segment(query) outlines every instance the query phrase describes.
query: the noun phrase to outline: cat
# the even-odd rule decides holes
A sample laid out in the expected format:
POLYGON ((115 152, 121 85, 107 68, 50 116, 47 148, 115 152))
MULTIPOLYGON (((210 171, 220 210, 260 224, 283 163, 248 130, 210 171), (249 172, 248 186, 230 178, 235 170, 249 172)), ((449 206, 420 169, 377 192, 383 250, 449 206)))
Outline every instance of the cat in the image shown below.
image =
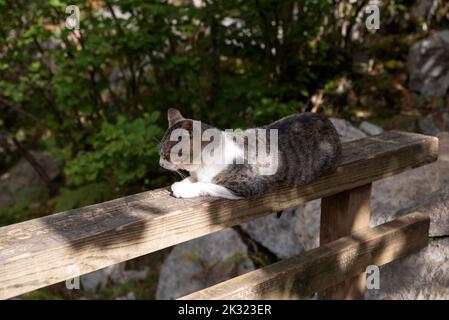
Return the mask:
POLYGON ((341 161, 341 142, 338 134, 332 123, 324 116, 314 113, 307 112, 288 116, 266 126, 246 130, 241 133, 245 136, 250 136, 264 128, 268 132, 263 140, 257 141, 256 147, 265 146, 270 152, 265 154, 259 150, 254 151, 255 145, 250 143, 247 137, 243 143, 237 143, 236 139, 225 132, 206 124, 184 118, 178 110, 171 108, 168 112, 169 127, 162 139, 160 145, 160 166, 166 169, 176 171, 181 170, 189 172, 190 176, 179 182, 175 182, 171 187, 172 195, 178 198, 189 198, 201 196, 209 196, 230 199, 236 199, 260 196, 278 186, 297 186, 305 184, 323 175, 334 172, 341 161), (216 139, 220 144, 222 161, 205 163, 192 160, 197 154, 206 150, 208 145, 216 139), (197 150, 193 149, 196 122, 201 135, 212 130, 218 133, 209 141, 200 141, 197 150), (174 133, 185 132, 185 139, 173 138, 174 133), (252 162, 248 161, 250 152, 255 152, 257 160, 252 162), (273 163, 277 164, 273 172, 264 173, 273 163), (269 134, 276 132, 277 137, 269 134), (175 156, 178 160, 174 161, 175 156))

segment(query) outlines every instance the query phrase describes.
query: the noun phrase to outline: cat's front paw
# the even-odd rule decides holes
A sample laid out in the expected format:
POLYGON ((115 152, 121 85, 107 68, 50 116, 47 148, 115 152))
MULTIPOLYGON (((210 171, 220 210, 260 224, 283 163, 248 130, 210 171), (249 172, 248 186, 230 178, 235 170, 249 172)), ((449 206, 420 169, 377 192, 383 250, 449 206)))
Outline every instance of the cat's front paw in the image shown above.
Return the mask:
POLYGON ((177 197, 178 198, 189 198, 196 197, 200 196, 200 191, 198 186, 194 183, 190 184, 179 182, 175 182, 171 187, 172 192, 173 196, 177 197))

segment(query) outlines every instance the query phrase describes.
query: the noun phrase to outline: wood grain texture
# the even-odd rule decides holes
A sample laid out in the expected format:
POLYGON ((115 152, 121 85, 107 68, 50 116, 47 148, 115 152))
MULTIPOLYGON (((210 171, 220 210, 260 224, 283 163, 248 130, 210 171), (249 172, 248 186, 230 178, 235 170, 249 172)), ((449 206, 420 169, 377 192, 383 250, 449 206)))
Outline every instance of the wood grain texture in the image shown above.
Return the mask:
POLYGON ((361 229, 348 236, 339 239, 297 256, 248 273, 180 298, 182 300, 263 299, 284 298, 306 298, 319 291, 341 282, 346 278, 357 275, 364 271, 368 265, 382 265, 414 252, 426 246, 428 242, 429 217, 422 213, 414 212, 388 223, 372 228, 361 229))
POLYGON ((436 160, 438 153, 438 138, 416 134, 395 132, 388 132, 380 135, 343 144, 343 163, 336 173, 318 179, 309 184, 297 188, 285 187, 273 191, 260 198, 236 200, 232 201, 223 199, 209 198, 177 199, 172 197, 167 189, 159 189, 48 216, 0 228, 0 298, 8 298, 149 253, 275 212, 366 184, 436 160))
MULTIPOLYGON (((320 241, 320 245, 326 244, 344 236, 351 234, 360 229, 369 227, 371 214, 371 189, 372 183, 336 194, 322 199, 321 204, 320 241)), ((330 287, 319 293, 319 299, 333 299, 337 300, 348 299, 364 299, 366 276, 365 271, 361 274, 348 279, 337 285, 330 287)))

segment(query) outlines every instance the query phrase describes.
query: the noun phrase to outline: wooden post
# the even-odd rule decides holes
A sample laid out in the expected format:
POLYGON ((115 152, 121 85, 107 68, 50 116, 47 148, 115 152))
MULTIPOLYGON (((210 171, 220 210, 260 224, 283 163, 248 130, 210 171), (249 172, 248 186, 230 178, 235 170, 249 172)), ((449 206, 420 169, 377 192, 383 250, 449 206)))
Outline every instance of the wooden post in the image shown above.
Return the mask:
MULTIPOLYGON (((348 191, 342 192, 322 199, 321 207, 320 245, 331 242, 354 232, 359 229, 369 227, 371 210, 370 206, 371 190, 371 183, 348 191)), ((328 288, 319 293, 319 299, 364 299, 366 276, 364 271, 362 274, 348 279, 341 283, 328 288)))

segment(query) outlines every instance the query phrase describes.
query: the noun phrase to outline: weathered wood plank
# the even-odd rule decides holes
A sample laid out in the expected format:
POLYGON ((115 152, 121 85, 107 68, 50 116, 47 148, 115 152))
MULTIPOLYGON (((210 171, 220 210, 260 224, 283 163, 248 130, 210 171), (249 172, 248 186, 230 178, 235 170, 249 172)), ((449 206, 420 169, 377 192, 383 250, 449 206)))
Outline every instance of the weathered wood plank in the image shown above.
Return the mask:
POLYGON ((171 197, 167 189, 160 189, 122 198, 107 202, 69 211, 0 228, 0 298, 7 298, 146 254, 274 212, 369 183, 436 160, 438 153, 438 142, 436 138, 416 134, 393 132, 388 132, 381 135, 347 143, 343 147, 343 164, 336 173, 320 178, 309 184, 298 188, 280 188, 260 198, 233 201, 210 198, 178 199, 171 197))
POLYGON ((260 299, 281 298, 306 298, 316 292, 341 282, 346 278, 357 275, 364 271, 368 265, 382 265, 414 252, 426 246, 428 241, 429 218, 424 213, 414 212, 388 223, 372 228, 363 229, 300 255, 242 275, 216 285, 180 298, 182 300, 260 299))
MULTIPOLYGON (((322 245, 333 241, 337 239, 350 234, 360 229, 369 227, 371 212, 371 189, 372 183, 367 185, 333 195, 322 199, 321 204, 320 245, 322 245)), ((334 286, 330 287, 319 293, 319 299, 335 299, 339 300, 346 299, 363 299, 365 290, 366 275, 364 271, 363 273, 334 286)))

